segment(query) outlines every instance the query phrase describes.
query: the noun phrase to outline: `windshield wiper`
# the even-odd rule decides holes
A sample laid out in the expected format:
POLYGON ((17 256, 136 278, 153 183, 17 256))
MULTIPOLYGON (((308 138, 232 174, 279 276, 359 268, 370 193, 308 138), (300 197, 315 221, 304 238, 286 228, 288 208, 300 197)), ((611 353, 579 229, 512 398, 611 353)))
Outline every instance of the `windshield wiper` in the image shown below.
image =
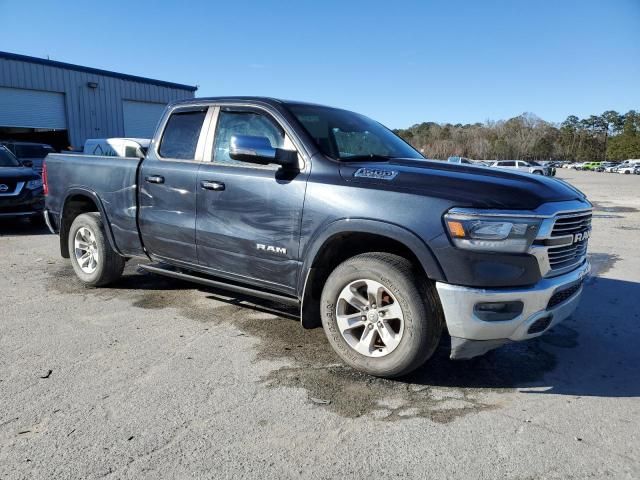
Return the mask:
POLYGON ((344 157, 340 157, 340 160, 344 162, 350 162, 371 161, 375 161, 384 162, 392 160, 397 157, 387 155, 375 154, 362 155, 353 155, 344 157))

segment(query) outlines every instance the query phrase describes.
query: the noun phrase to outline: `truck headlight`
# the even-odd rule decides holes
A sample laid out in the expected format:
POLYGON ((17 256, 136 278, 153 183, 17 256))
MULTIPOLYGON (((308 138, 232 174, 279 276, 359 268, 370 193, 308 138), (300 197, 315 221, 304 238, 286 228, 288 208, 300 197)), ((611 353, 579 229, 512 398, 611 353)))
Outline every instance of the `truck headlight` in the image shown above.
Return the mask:
POLYGON ((540 219, 532 218, 483 215, 481 211, 477 213, 462 213, 450 212, 444 215, 444 222, 453 243, 456 247, 469 250, 518 253, 524 253, 529 249, 538 232, 541 223, 540 219))
POLYGON ((29 180, 26 185, 28 189, 35 190, 33 189, 41 188, 43 185, 43 183, 41 179, 36 179, 32 180, 29 180))

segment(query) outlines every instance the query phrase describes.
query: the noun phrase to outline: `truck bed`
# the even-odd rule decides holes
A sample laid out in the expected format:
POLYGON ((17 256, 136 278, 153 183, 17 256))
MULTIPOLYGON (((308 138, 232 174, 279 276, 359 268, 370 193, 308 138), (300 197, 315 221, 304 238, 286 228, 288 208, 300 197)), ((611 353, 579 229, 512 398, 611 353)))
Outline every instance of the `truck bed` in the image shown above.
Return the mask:
POLYGON ((47 203, 51 215, 58 219, 66 201, 76 195, 83 195, 94 199, 101 211, 107 227, 111 230, 117 248, 123 255, 139 255, 143 253, 137 226, 137 175, 141 159, 131 158, 70 154, 49 154, 46 159, 47 176, 49 189, 47 203))

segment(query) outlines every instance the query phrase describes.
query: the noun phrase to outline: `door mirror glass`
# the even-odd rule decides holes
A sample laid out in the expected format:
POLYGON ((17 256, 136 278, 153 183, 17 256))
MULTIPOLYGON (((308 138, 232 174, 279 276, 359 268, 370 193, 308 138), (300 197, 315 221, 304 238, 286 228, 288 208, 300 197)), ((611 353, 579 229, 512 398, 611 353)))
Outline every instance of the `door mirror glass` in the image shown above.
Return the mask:
POLYGON ((233 135, 230 140, 229 149, 229 157, 234 160, 262 164, 275 163, 276 151, 272 146, 268 138, 259 136, 239 135, 233 135))
POLYGON ((233 135, 230 140, 229 147, 229 157, 234 160, 259 164, 263 165, 272 164, 277 164, 289 168, 297 166, 297 152, 273 147, 267 137, 243 135, 233 135))

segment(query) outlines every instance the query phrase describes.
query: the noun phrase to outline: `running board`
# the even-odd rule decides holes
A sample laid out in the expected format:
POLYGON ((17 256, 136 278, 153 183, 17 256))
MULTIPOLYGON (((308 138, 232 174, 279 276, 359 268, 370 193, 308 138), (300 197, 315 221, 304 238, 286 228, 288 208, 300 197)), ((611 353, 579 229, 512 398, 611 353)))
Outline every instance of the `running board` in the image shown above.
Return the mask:
POLYGON ((300 306, 300 302, 297 298, 264 291, 231 283, 225 283, 224 281, 214 280, 208 277, 198 275, 194 273, 185 273, 167 268, 151 265, 138 265, 139 268, 149 272, 174 278, 225 290, 232 292, 294 306, 300 306))

